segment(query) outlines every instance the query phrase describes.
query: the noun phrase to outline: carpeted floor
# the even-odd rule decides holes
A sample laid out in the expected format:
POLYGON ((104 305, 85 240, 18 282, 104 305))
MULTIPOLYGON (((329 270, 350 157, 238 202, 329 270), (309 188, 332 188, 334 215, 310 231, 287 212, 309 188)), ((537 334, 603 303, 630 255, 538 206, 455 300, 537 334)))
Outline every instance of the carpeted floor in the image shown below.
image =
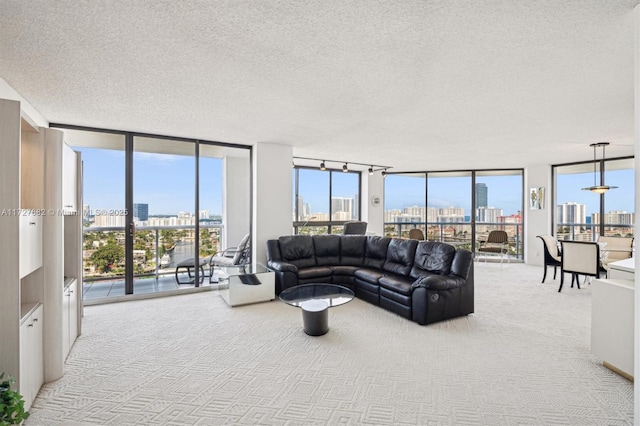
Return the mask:
POLYGON ((633 384, 603 367, 589 352, 591 291, 588 285, 579 290, 568 287, 557 293, 558 280, 540 284, 542 268, 519 264, 507 265, 476 263, 476 314, 423 327, 358 299, 330 310, 330 332, 323 337, 309 337, 301 331, 301 311, 278 301, 235 308, 227 307, 216 292, 212 292, 86 307, 82 334, 71 351, 64 378, 44 386, 34 404, 26 426, 61 424, 178 425, 258 424, 265 425, 351 424, 464 425, 624 425, 633 423, 633 384))

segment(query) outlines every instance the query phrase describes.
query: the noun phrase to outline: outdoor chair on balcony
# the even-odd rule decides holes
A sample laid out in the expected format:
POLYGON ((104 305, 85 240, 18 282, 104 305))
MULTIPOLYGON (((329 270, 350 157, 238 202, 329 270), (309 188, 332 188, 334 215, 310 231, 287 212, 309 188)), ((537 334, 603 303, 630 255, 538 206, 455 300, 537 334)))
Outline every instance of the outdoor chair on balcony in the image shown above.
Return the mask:
POLYGON ((368 223, 363 221, 348 221, 350 222, 345 222, 343 230, 343 234, 348 235, 346 234, 361 235, 365 235, 368 223))
POLYGON ((213 256, 198 259, 198 263, 196 266, 196 258, 190 258, 182 261, 176 265, 175 276, 177 284, 193 284, 195 281, 195 269, 199 268, 199 282, 201 285, 206 275, 204 269, 205 265, 209 265, 209 283, 216 282, 213 278, 215 267, 221 267, 240 266, 249 263, 250 259, 250 234, 246 234, 237 247, 230 247, 217 253, 213 256), (184 274, 188 275, 184 281, 184 274))
POLYGON ((510 262, 509 253, 508 236, 506 232, 501 230, 493 230, 488 235, 486 241, 481 241, 477 250, 478 253, 485 253, 485 264, 487 261, 487 254, 496 254, 500 255, 500 259, 501 266, 505 255, 507 258, 509 264, 510 262))
POLYGON ((424 234, 422 230, 417 228, 414 228, 409 230, 409 239, 421 240, 425 240, 425 238, 424 234))
POLYGON ((543 284, 545 280, 547 272, 547 266, 554 266, 554 273, 553 278, 555 281, 557 272, 557 267, 561 266, 561 255, 558 248, 558 241, 553 236, 549 235, 545 235, 541 236, 536 236, 541 239, 543 243, 544 257, 544 272, 542 282, 543 284))
POLYGON ((250 263, 250 234, 246 234, 237 247, 230 247, 224 250, 209 258, 209 283, 216 282, 214 272, 216 267, 222 267, 241 266, 250 263))

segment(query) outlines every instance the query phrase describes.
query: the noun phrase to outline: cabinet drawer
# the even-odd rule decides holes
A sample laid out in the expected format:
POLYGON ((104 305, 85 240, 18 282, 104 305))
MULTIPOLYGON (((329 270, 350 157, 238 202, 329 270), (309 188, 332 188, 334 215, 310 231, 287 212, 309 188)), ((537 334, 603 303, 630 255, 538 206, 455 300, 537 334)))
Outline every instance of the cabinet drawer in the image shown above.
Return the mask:
POLYGON ((42 216, 30 215, 20 216, 19 233, 20 233, 19 250, 19 273, 20 279, 42 266, 43 260, 42 250, 43 230, 42 216))

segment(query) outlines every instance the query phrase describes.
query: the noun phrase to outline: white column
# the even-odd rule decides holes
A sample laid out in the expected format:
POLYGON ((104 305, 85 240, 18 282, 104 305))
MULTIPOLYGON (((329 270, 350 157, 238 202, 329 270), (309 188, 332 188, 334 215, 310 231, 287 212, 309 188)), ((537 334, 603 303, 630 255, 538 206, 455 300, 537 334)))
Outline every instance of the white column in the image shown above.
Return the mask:
POLYGON ((551 179, 551 166, 546 164, 526 167, 524 179, 524 196, 525 200, 524 225, 525 263, 535 265, 543 265, 544 261, 544 254, 542 242, 536 235, 549 235, 554 233, 552 229, 552 211, 554 202, 551 198, 553 183, 551 179), (539 210, 533 210, 529 208, 529 188, 544 187, 544 208, 539 210))
MULTIPOLYGON (((640 211, 640 198, 639 194, 640 182, 640 75, 640 5, 636 5, 634 11, 634 107, 634 148, 635 186, 636 190, 635 203, 635 212, 640 211)), ((635 291, 634 346, 634 424, 639 425, 640 421, 640 327, 640 291, 635 291)), ((636 251, 635 258, 635 267, 636 271, 640 270, 640 257, 636 251)), ((635 288, 640 290, 640 274, 635 273, 635 288)), ((640 232, 640 228, 636 220, 634 232, 636 239, 640 232)), ((636 250, 639 246, 636 242, 636 250)))
POLYGON ((367 232, 382 236, 384 232, 384 179, 378 170, 373 175, 363 172, 361 195, 361 204, 362 208, 361 215, 362 220, 368 222, 367 232), (380 201, 376 206, 372 201, 374 197, 380 201))
POLYGON ((266 240, 274 239, 284 235, 292 235, 292 210, 293 206, 292 193, 292 147, 288 146, 268 143, 258 143, 253 146, 252 182, 253 186, 253 223, 252 258, 256 263, 266 264, 266 240))
POLYGON ((223 217, 224 219, 222 237, 222 248, 233 247, 238 245, 242 239, 250 230, 250 194, 248 190, 250 187, 250 162, 248 157, 234 157, 226 156, 223 161, 223 217))

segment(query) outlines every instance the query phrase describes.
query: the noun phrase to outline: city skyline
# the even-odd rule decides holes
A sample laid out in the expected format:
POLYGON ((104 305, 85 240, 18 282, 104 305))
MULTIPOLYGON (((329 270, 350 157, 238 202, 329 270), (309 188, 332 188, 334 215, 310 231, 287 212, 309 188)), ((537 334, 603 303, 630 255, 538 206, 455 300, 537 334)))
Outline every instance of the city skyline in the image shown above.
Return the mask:
MULTIPOLYGON (((161 154, 151 156, 144 153, 134 153, 134 204, 149 204, 149 215, 175 215, 180 211, 194 211, 195 197, 194 190, 195 164, 193 157, 161 154)), ((84 201, 95 209, 124 209, 125 178, 124 167, 124 151, 75 147, 82 153, 85 166, 84 181, 84 201)), ((487 185, 487 207, 502 208, 506 216, 527 208, 522 205, 522 177, 518 175, 507 176, 478 176, 476 181, 487 185)), ((425 179, 390 174, 385 178, 384 194, 384 210, 424 205, 425 179)), ((469 177, 456 178, 429 178, 429 207, 462 207, 470 215, 471 186, 469 177)), ((212 215, 222 215, 222 160, 218 158, 201 158, 200 210, 210 210, 212 215)), ((599 213, 599 196, 580 188, 593 184, 591 173, 558 175, 557 199, 559 203, 574 202, 586 205, 588 214, 599 213)), ((605 211, 621 211, 634 212, 634 170, 615 170, 607 172, 607 184, 619 186, 605 195, 605 211)), ((305 170, 301 175, 301 192, 313 212, 329 212, 329 172, 305 170)), ((356 173, 338 173, 334 171, 332 175, 331 190, 334 197, 359 198, 358 177, 356 173)), ((552 201, 547 199, 547 205, 551 208, 552 201)))

